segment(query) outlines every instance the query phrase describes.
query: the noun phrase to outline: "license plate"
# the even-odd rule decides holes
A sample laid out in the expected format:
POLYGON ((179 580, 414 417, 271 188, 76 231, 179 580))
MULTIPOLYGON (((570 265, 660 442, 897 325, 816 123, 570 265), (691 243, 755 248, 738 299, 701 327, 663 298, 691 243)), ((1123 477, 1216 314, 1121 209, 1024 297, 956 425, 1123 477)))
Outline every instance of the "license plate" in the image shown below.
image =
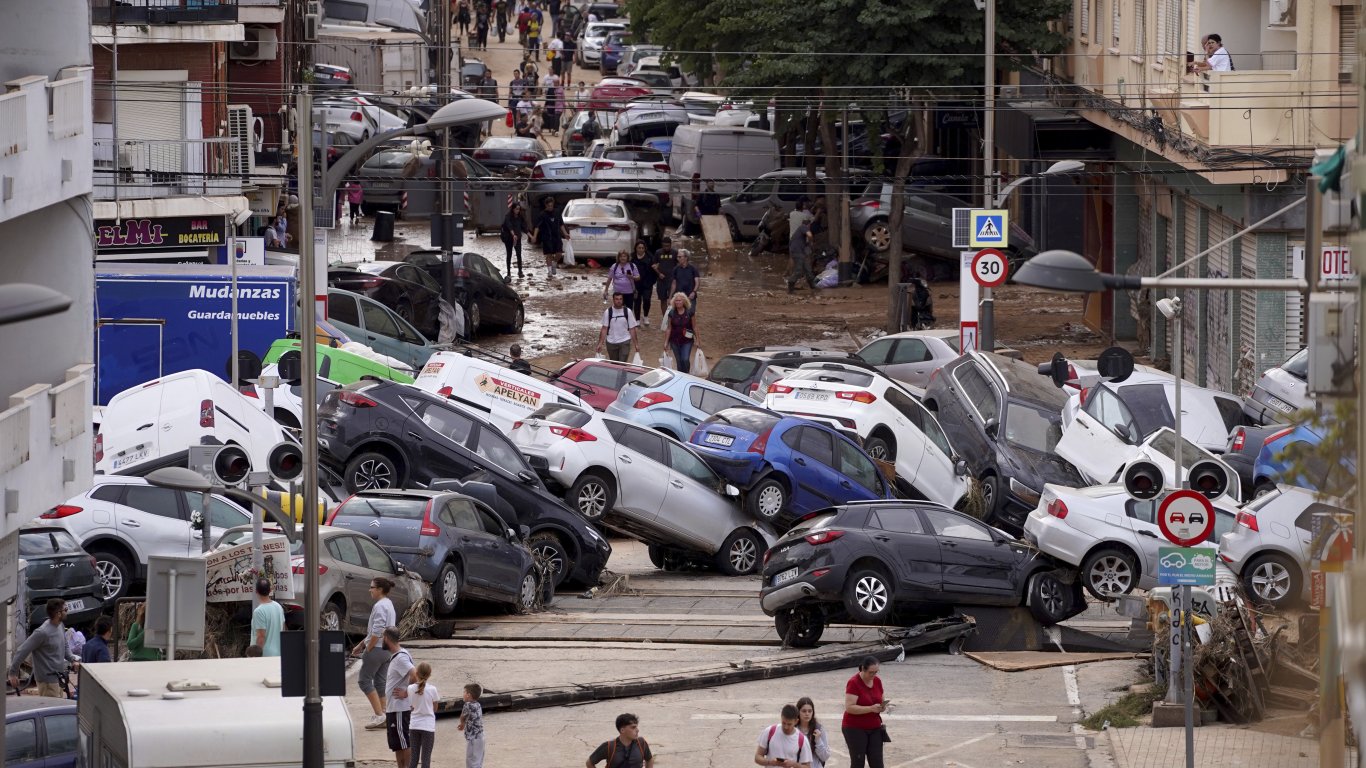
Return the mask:
POLYGON ((114 470, 148 458, 151 453, 147 448, 122 457, 116 458, 113 463, 114 470))
POLYGON ((796 578, 799 574, 799 567, 793 567, 776 575, 773 579, 773 586, 779 585, 796 578))
POLYGON ((821 401, 827 401, 829 398, 829 393, 816 391, 799 391, 793 393, 794 399, 802 400, 821 401))
POLYGON ((1278 398, 1268 395, 1268 404, 1277 410, 1287 414, 1293 413, 1295 409, 1291 406, 1278 398))
POLYGON ((580 173, 578 169, 571 168, 569 169, 558 169, 554 170, 554 175, 559 176, 576 176, 580 173))
POLYGON ((731 436, 719 434, 709 433, 704 438, 704 443, 727 447, 731 446, 735 439, 731 436))
POLYGON ((605 227, 580 227, 579 232, 583 234, 597 236, 603 235, 607 231, 605 227))
POLYGON ((67 611, 73 613, 81 611, 85 609, 85 604, 83 599, 66 601, 66 605, 67 611))
POLYGON ((642 175, 648 172, 643 169, 626 168, 621 170, 626 174, 633 175, 642 175))

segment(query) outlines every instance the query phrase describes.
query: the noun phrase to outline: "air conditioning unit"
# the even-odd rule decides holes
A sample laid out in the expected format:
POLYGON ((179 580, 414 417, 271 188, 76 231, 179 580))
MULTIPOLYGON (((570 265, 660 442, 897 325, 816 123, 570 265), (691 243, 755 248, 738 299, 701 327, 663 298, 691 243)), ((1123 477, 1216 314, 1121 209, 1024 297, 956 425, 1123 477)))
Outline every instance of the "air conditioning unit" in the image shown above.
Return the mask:
POLYGON ((231 59, 241 61, 268 61, 277 59, 278 37, 276 29, 263 27, 246 27, 244 40, 230 43, 229 54, 231 59))
MULTIPOLYGON (((1341 174, 1340 185, 1342 192, 1325 192, 1321 198, 1322 229, 1327 233, 1340 234, 1353 229, 1355 219, 1359 218, 1360 212, 1355 209, 1353 190, 1355 189, 1351 181, 1351 171, 1350 166, 1341 174)), ((1313 162, 1317 164, 1335 154, 1336 149, 1315 149, 1313 162)), ((1351 150, 1349 146, 1349 161, 1351 156, 1351 150)))
POLYGON ((229 164, 229 173, 236 177, 247 177, 255 172, 254 138, 253 134, 254 122, 252 108, 247 105, 228 105, 228 136, 236 141, 230 145, 229 164))

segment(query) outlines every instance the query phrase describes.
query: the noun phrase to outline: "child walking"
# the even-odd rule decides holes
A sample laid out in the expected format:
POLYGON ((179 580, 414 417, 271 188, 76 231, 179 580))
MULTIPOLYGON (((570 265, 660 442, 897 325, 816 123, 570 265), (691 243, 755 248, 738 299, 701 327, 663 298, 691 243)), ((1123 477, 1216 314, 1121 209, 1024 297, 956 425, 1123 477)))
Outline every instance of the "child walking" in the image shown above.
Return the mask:
POLYGON ((485 742, 482 715, 482 707, 478 700, 482 694, 482 687, 476 683, 471 683, 464 686, 464 705, 457 729, 464 732, 467 743, 466 760, 466 768, 482 768, 485 742))
POLYGON ((436 727, 435 708, 439 695, 436 687, 429 682, 432 670, 430 664, 423 662, 416 667, 417 684, 408 685, 408 696, 412 706, 409 738, 411 753, 409 768, 430 768, 436 727))

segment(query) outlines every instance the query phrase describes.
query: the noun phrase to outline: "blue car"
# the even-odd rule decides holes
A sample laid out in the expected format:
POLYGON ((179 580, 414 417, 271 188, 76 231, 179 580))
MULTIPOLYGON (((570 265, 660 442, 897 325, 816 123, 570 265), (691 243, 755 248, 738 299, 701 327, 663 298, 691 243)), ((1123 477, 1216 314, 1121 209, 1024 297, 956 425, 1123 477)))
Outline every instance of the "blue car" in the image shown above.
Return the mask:
POLYGON ((39 766, 46 768, 69 768, 77 765, 80 747, 77 718, 77 702, 73 700, 38 696, 23 696, 8 699, 5 723, 5 749, 7 765, 39 766))
POLYGON ((858 445, 835 430, 807 419, 780 414, 750 405, 725 409, 705 420, 692 435, 691 442, 698 453, 717 472, 744 491, 747 510, 758 519, 785 526, 813 512, 846 502, 894 498, 893 490, 870 457, 858 445))
POLYGON ((686 441, 700 423, 718 411, 731 407, 754 404, 750 400, 724 386, 687 374, 664 368, 656 368, 626 383, 619 391, 616 399, 606 407, 606 413, 661 432, 681 441, 686 441))
POLYGON ((623 31, 609 33, 601 49, 600 69, 603 76, 616 75, 626 44, 625 40, 630 35, 629 31, 623 31))
POLYGON ((1288 477, 1295 456, 1300 450, 1317 446, 1324 438, 1313 424, 1287 428, 1272 434, 1266 438, 1253 466, 1255 497, 1275 489, 1276 484, 1282 483, 1337 495, 1353 484, 1356 472, 1356 462, 1354 455, 1343 455, 1335 465, 1328 465, 1309 454, 1303 463, 1305 472, 1296 478, 1288 477))

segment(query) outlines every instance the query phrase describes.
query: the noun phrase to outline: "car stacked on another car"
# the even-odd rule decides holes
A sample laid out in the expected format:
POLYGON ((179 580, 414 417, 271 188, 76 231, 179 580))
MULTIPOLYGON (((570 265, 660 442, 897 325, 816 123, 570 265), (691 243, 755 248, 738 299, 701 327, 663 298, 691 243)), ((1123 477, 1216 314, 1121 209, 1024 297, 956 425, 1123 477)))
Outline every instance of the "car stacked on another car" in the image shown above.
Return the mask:
POLYGON ((604 409, 606 413, 651 429, 657 430, 675 439, 686 440, 704 419, 725 408, 754 404, 728 388, 691 375, 665 368, 656 368, 627 382, 621 389, 616 399, 604 409))
POLYGON ((397 313, 377 301, 349 291, 333 288, 328 290, 328 319, 355 340, 381 354, 394 359, 413 369, 420 369, 437 349, 433 342, 397 313))
POLYGON ((608 146, 594 163, 589 182, 590 195, 601 197, 613 192, 648 192, 657 195, 660 207, 668 207, 670 203, 669 188, 669 166, 663 154, 658 150, 642 146, 608 146))
POLYGON ((505 171, 510 169, 531 168, 546 157, 545 151, 538 139, 523 137, 500 137, 490 136, 473 153, 473 157, 481 162, 485 167, 495 171, 505 171))
POLYGON ((440 331, 440 310, 441 286, 430 275, 409 263, 388 261, 372 261, 340 264, 329 266, 327 278, 328 285, 368 297, 391 309, 430 339, 438 338, 440 331))
POLYGON ((565 156, 539 160, 532 169, 531 186, 528 192, 528 204, 531 211, 541 211, 546 197, 553 198, 558 211, 571 200, 583 198, 588 192, 588 183, 594 164, 594 159, 574 156, 566 150, 565 156))
POLYGON ((550 383, 559 388, 571 392, 599 411, 605 410, 617 397, 628 382, 651 370, 645 367, 599 358, 588 358, 570 362, 550 376, 550 383))
MULTIPOLYGON (((1328 520, 1351 519, 1352 512, 1333 503, 1334 499, 1320 500, 1316 492, 1292 486, 1282 485, 1267 491, 1248 503, 1238 512, 1235 526, 1219 540, 1219 557, 1241 580, 1245 590, 1254 601, 1280 608, 1301 600, 1309 589, 1311 564, 1315 556, 1312 530, 1314 515, 1325 514, 1328 520)), ((1327 550, 1350 548, 1350 535, 1339 527, 1340 534, 1327 534, 1321 543, 1327 550)), ((1333 531, 1333 523, 1324 529, 1333 531)))
POLYGON ((785 372, 805 362, 839 362, 854 359, 849 353, 806 346, 764 346, 760 347, 745 347, 722 357, 713 364, 707 377, 709 381, 721 384, 761 402, 766 393, 762 381, 769 368, 781 368, 785 372))
POLYGON ((492 263, 480 254, 472 252, 455 252, 447 263, 439 251, 419 250, 409 254, 404 260, 424 271, 439 284, 444 284, 445 271, 450 270, 454 301, 465 313, 465 336, 472 339, 480 332, 494 330, 511 333, 520 333, 525 319, 525 309, 522 297, 510 284, 510 275, 505 275, 492 263))
POLYGON ((1307 347, 1302 349, 1282 364, 1266 370, 1259 378, 1252 391, 1243 401, 1243 411, 1255 424, 1282 423, 1298 411, 1313 407, 1313 399, 1308 393, 1308 372, 1309 356, 1307 347))

